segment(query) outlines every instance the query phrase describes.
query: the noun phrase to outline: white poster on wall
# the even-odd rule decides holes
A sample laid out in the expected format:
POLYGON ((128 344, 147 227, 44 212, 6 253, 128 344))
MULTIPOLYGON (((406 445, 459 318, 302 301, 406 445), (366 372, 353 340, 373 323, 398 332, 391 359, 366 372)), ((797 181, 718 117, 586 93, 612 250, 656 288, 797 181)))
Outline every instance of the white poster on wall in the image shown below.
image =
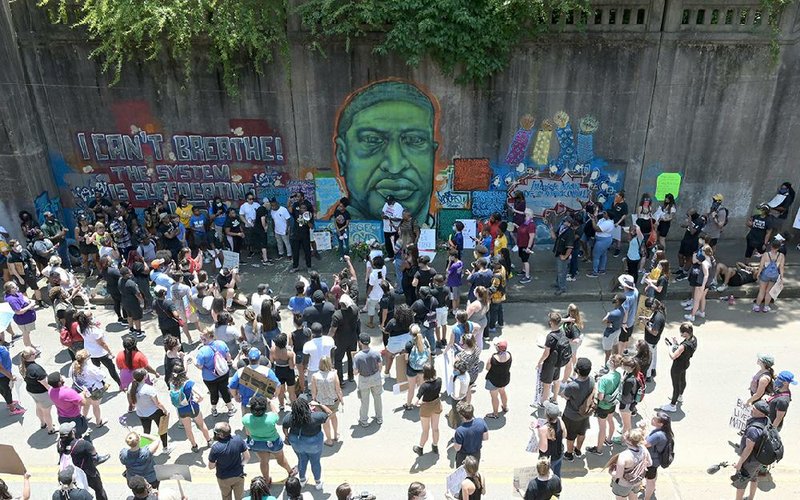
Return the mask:
POLYGON ((793 227, 796 229, 800 229, 800 210, 798 210, 794 220, 793 227))
POLYGON ((477 237, 477 223, 475 219, 459 219, 459 221, 463 223, 465 227, 462 233, 464 240, 464 249, 475 249, 475 242, 473 238, 477 237))
POLYGON ((436 229, 420 229, 420 236, 418 240, 418 246, 420 255, 426 255, 433 261, 436 254, 436 229))

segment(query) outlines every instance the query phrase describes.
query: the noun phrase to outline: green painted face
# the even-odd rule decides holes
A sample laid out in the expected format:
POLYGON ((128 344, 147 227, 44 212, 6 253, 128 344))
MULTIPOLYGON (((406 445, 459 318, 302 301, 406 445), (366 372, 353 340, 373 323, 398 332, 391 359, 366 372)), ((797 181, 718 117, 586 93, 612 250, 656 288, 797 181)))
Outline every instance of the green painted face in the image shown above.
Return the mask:
POLYGON ((369 107, 355 114, 351 125, 344 135, 336 138, 336 153, 340 174, 344 177, 349 193, 351 204, 358 216, 373 220, 380 220, 386 197, 391 195, 418 220, 424 221, 427 217, 433 184, 435 155, 439 143, 434 142, 433 117, 430 111, 405 101, 384 101, 369 107))

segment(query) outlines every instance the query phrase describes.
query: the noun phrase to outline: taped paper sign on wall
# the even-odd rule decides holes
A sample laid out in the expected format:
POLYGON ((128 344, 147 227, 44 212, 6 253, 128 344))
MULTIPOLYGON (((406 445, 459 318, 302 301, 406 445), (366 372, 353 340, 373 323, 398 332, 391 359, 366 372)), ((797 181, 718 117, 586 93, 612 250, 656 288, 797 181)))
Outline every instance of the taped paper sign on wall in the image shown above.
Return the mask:
POLYGON ((331 233, 327 231, 313 231, 312 235, 313 239, 316 243, 317 250, 319 251, 332 250, 331 233))

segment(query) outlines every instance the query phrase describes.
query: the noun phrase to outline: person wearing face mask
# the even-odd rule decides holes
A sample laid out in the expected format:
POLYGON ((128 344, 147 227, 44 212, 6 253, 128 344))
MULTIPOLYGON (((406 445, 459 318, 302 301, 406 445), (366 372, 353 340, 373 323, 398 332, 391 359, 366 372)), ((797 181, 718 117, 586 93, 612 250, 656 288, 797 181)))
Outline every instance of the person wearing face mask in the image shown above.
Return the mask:
POLYGON ((783 182, 779 187, 775 196, 766 204, 769 209, 769 213, 775 220, 775 232, 780 233, 787 228, 788 215, 795 199, 796 194, 790 182, 783 182))
POLYGON ((792 372, 788 371, 781 371, 775 379, 773 386, 773 393, 767 400, 769 407, 769 417, 774 427, 780 431, 783 425, 785 416, 791 401, 791 396, 790 385, 797 385, 798 382, 792 372))
POLYGON ((722 194, 718 193, 712 196, 712 203, 707 215, 707 222, 704 228, 708 244, 713 248, 717 243, 723 232, 723 228, 727 225, 729 216, 729 210, 722 205, 724 198, 722 194))
POLYGON ((671 402, 659 408, 663 411, 671 413, 677 411, 677 403, 683 401, 683 396, 686 386, 686 373, 690 364, 690 360, 697 348, 697 340, 693 333, 693 327, 691 323, 684 322, 680 327, 681 340, 680 344, 673 336, 672 342, 668 342, 672 350, 670 356, 673 361, 671 372, 673 390, 671 402))
POLYGON ((759 354, 757 358, 757 364, 759 369, 752 378, 749 389, 751 396, 747 401, 747 405, 751 405, 771 393, 774 385, 775 375, 773 367, 775 361, 774 357, 768 354, 759 354))
POLYGON ((612 235, 614 252, 613 257, 619 257, 621 252, 620 247, 622 236, 622 228, 626 226, 626 217, 629 212, 629 208, 625 200, 625 193, 623 189, 620 192, 616 194, 612 205, 609 211, 609 214, 615 225, 615 227, 612 235))

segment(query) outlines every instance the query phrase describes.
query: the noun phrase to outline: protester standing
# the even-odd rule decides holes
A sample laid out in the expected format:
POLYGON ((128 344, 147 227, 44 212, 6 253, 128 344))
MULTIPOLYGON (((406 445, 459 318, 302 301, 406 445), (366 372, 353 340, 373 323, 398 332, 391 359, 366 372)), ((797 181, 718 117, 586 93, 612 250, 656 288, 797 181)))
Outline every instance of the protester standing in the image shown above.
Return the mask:
MULTIPOLYGON (((554 474, 550 467, 550 463, 549 459, 543 457, 538 459, 536 466, 537 476, 529 481, 523 496, 524 500, 548 500, 554 497, 559 497, 562 490, 562 486, 560 477, 554 474)), ((517 492, 523 495, 520 491, 517 485, 517 492)))
POLYGON ((543 408, 543 403, 549 400, 555 401, 555 396, 551 397, 551 385, 554 385, 553 390, 553 395, 558 394, 560 379, 560 369, 558 365, 558 356, 557 347, 561 338, 564 337, 564 333, 560 330, 562 319, 560 314, 555 312, 550 312, 548 318, 548 322, 550 330, 545 340, 542 354, 538 362, 537 367, 542 385, 542 392, 540 401, 534 402, 539 408, 543 408))
MULTIPOLYGON (((36 406, 36 414, 40 422, 40 429, 47 429, 50 436, 57 432, 53 424, 52 413, 53 403, 48 394, 49 386, 47 383, 47 373, 36 361, 37 354, 34 348, 27 347, 22 350, 19 371, 25 383, 26 390, 34 401, 36 406)), ((4 365, 2 369, 7 369, 4 365)))
POLYGON ((94 492, 96 500, 109 500, 103 485, 101 476, 97 466, 103 463, 109 459, 111 455, 98 455, 91 441, 81 438, 75 423, 73 422, 67 422, 61 424, 59 428, 59 439, 56 446, 59 456, 69 455, 73 463, 79 466, 86 476, 88 486, 91 487, 94 492))
POLYGON ((90 358, 88 351, 84 350, 78 351, 75 360, 70 367, 69 377, 72 381, 74 387, 87 392, 89 396, 86 401, 82 410, 82 415, 86 418, 90 406, 93 412, 96 428, 103 427, 107 424, 107 421, 102 419, 100 404, 102 399, 106 392, 107 386, 102 373, 99 368, 88 362, 90 358))
POLYGON ((217 405, 221 396, 228 409, 228 416, 234 416, 236 409, 232 402, 228 384, 229 373, 232 360, 227 344, 221 340, 216 340, 213 330, 208 329, 201 334, 201 341, 203 345, 198 351, 195 360, 195 365, 202 370, 202 380, 210 392, 211 412, 212 417, 218 417, 217 405), (223 364, 227 364, 227 369, 223 369, 223 364))
POLYGON ((689 323, 684 322, 680 327, 681 342, 680 343, 673 337, 670 344, 672 351, 670 356, 673 361, 671 370, 671 374, 673 389, 672 397, 669 404, 664 405, 660 409, 667 412, 673 412, 677 411, 677 403, 682 401, 682 396, 686 386, 686 373, 690 364, 690 360, 697 348, 697 340, 693 333, 693 326, 689 323))
POLYGON ((319 362, 319 369, 311 378, 311 394, 313 399, 329 409, 328 415, 323 428, 325 433, 326 439, 324 443, 327 446, 333 446, 335 442, 339 442, 338 423, 337 414, 340 405, 343 405, 343 395, 336 372, 333 369, 331 359, 327 356, 323 356, 319 362))
POLYGON ((590 426, 591 408, 595 385, 594 380, 590 376, 592 365, 590 360, 586 358, 578 358, 575 364, 575 376, 562 384, 562 395, 566 400, 562 417, 566 438, 566 450, 563 457, 568 461, 573 461, 575 457, 582 456, 581 448, 584 441, 586 432, 590 426))
POLYGON ((652 311, 651 316, 647 319, 644 329, 644 340, 647 344, 650 352, 650 360, 649 367, 645 368, 646 372, 645 375, 647 383, 653 381, 656 375, 658 345, 666 323, 665 309, 663 303, 657 299, 648 297, 645 301, 645 307, 652 311))
POLYGON ((619 370, 622 360, 622 356, 618 354, 613 354, 608 360, 606 365, 609 371, 598 380, 596 387, 596 402, 595 416, 598 420, 599 428, 597 442, 597 446, 587 447, 585 451, 598 455, 602 455, 606 445, 613 445, 611 439, 614 435, 615 431, 615 426, 614 415, 621 388, 621 374, 619 370))
POLYGON ((609 462, 608 467, 612 474, 611 490, 618 500, 634 500, 638 497, 634 491, 638 489, 644 478, 645 471, 652 465, 651 455, 645 446, 645 435, 642 429, 638 428, 626 432, 623 436, 623 440, 627 448, 609 462))
POLYGON ((383 391, 381 374, 382 358, 378 351, 370 348, 371 337, 366 333, 360 333, 359 338, 359 344, 360 350, 355 356, 353 360, 354 371, 357 376, 358 384, 357 384, 360 402, 359 423, 362 427, 369 427, 368 416, 371 395, 374 401, 375 413, 375 420, 378 425, 382 425, 382 391, 383 391))
POLYGON ((652 464, 647 470, 645 474, 646 483, 644 496, 644 500, 651 500, 656 488, 657 473, 659 466, 665 467, 669 465, 662 462, 662 458, 674 448, 674 435, 671 426, 671 417, 667 414, 663 412, 658 412, 651 420, 651 424, 653 429, 647 436, 645 444, 650 454, 652 464))
POLYGON ((164 453, 169 454, 172 450, 172 446, 168 445, 167 430, 161 431, 161 420, 165 418, 169 419, 169 413, 165 406, 159 401, 156 389, 151 385, 146 382, 147 372, 143 369, 138 369, 133 372, 133 380, 128 391, 128 399, 130 404, 134 406, 136 414, 139 418, 141 422, 145 433, 149 435, 153 423, 156 423, 164 449, 164 453))
POLYGON ((88 423, 86 419, 82 414, 82 410, 85 405, 89 395, 85 390, 79 393, 70 387, 66 387, 64 378, 57 372, 53 372, 48 375, 47 382, 50 387, 48 393, 51 400, 56 407, 58 420, 59 424, 71 423, 76 425, 71 429, 77 437, 81 436, 88 430, 88 423))
POLYGON ((424 448, 430 434, 432 442, 432 452, 438 455, 439 429, 439 422, 442 411, 440 396, 442 388, 442 382, 441 378, 437 377, 435 369, 432 364, 426 364, 423 370, 423 377, 424 381, 419 387, 416 395, 415 406, 419 407, 419 413, 422 430, 419 445, 413 447, 413 451, 421 457, 424 452, 424 448))
POLYGON ((758 447, 764 438, 765 429, 769 422, 769 404, 764 401, 756 401, 752 408, 751 417, 747 422, 738 447, 739 461, 734 465, 735 473, 732 479, 732 484, 736 490, 736 500, 743 500, 745 490, 749 484, 748 500, 753 500, 758 489, 758 472, 762 469, 762 464, 756 458, 758 447))
POLYGON ((289 465, 284 455, 284 443, 277 432, 276 425, 280 418, 274 405, 261 395, 255 395, 250 401, 250 413, 242 417, 242 423, 246 433, 249 437, 248 447, 250 451, 255 452, 259 459, 260 472, 270 485, 272 481, 269 471, 269 462, 271 458, 275 458, 279 465, 284 468, 289 476, 296 474, 298 470, 293 470, 289 465))
POLYGON ((499 414, 498 410, 502 408, 503 413, 508 412, 508 403, 506 391, 506 387, 510 382, 510 372, 512 361, 512 356, 507 350, 507 341, 500 340, 494 343, 496 351, 487 361, 486 366, 486 380, 485 385, 487 390, 489 390, 492 404, 492 413, 488 414, 486 418, 499 418, 499 414))
POLYGON ((125 468, 124 476, 130 480, 135 476, 139 476, 145 479, 150 486, 155 489, 159 488, 160 482, 157 478, 153 456, 159 450, 161 443, 158 437, 151 435, 141 435, 134 431, 130 431, 124 440, 128 448, 124 448, 120 451, 119 458, 121 463, 125 468), (141 445, 143 437, 152 441, 143 448, 141 445))
POLYGON ((4 299, 14 312, 13 320, 22 332, 23 336, 23 344, 27 347, 32 347, 38 351, 38 346, 33 345, 31 339, 31 334, 35 328, 36 317, 35 304, 28 299, 20 290, 17 284, 13 281, 9 281, 4 284, 5 295, 4 299))
POLYGON ((779 252, 781 245, 780 241, 772 241, 769 251, 762 255, 756 275, 758 276, 759 290, 753 309, 754 312, 769 312, 770 308, 769 304, 771 300, 770 291, 779 278, 784 274, 785 256, 779 252))
POLYGON ((330 410, 324 405, 317 403, 312 406, 306 397, 299 397, 292 404, 291 412, 284 416, 282 424, 286 437, 298 458, 298 470, 301 486, 306 484, 306 469, 310 463, 318 492, 323 489, 321 461, 320 463, 323 446, 323 439, 322 425, 327 421, 330 410))
POLYGON ((239 436, 233 435, 230 424, 226 422, 218 422, 214 428, 214 443, 211 448, 208 458, 208 468, 214 470, 221 495, 222 500, 242 500, 244 491, 244 464, 249 461, 250 455, 245 442, 239 436))
POLYGON ((547 457, 550 461, 552 470, 557 476, 561 475, 561 467, 564 451, 564 437, 566 433, 564 425, 560 420, 561 412, 558 406, 554 403, 548 401, 544 403, 545 413, 545 422, 539 425, 537 429, 539 440, 539 457, 547 457))
POLYGON ((474 417, 474 407, 469 403, 464 403, 458 406, 457 410, 463 421, 458 427, 455 432, 453 448, 456 452, 455 459, 455 463, 456 467, 461 466, 467 456, 473 456, 479 464, 483 442, 489 439, 488 427, 483 419, 474 417))

